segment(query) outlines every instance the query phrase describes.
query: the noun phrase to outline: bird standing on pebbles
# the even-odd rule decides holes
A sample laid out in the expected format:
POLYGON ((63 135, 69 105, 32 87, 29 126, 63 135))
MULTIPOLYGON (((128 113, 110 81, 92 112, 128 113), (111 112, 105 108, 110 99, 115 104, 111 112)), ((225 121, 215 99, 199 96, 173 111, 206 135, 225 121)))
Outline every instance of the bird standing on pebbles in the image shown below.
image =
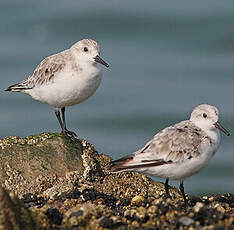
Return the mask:
POLYGON ((191 113, 190 120, 186 120, 164 129, 158 133, 141 149, 132 154, 126 156, 118 160, 112 162, 112 166, 115 172, 127 171, 128 170, 141 172, 166 179, 165 186, 165 190, 168 197, 170 197, 168 182, 170 180, 180 180, 180 185, 179 187, 186 206, 187 204, 186 197, 184 191, 183 181, 187 178, 197 173, 207 165, 218 149, 220 142, 220 130, 228 136, 230 135, 228 131, 222 127, 218 121, 219 115, 218 109, 215 107, 207 104, 203 104, 196 107, 191 113))
POLYGON ((96 64, 100 63, 108 68, 109 66, 105 61, 100 58, 99 53, 99 46, 94 40, 88 39, 84 39, 74 44, 71 48, 46 58, 37 66, 32 75, 21 82, 8 87, 5 91, 23 92, 29 95, 33 98, 44 103, 47 103, 55 108, 55 113, 64 134, 69 137, 76 137, 75 133, 67 129, 65 119, 65 107, 74 105, 82 102, 94 94, 100 84, 102 75, 96 64), (62 113, 62 120, 60 116, 60 108, 62 113))

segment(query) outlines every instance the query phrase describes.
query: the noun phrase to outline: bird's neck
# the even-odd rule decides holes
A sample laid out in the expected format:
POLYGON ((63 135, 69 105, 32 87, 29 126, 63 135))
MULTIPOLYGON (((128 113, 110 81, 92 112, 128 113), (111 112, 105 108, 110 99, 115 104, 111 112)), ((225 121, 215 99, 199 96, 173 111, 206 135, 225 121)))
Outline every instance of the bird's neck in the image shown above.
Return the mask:
POLYGON ((220 139, 220 132, 217 128, 213 127, 211 127, 205 123, 201 122, 193 122, 196 126, 203 130, 206 134, 211 140, 214 143, 218 143, 219 145, 220 139))
POLYGON ((212 143, 219 145, 220 141, 220 131, 216 129, 214 130, 207 130, 205 131, 211 140, 212 143))

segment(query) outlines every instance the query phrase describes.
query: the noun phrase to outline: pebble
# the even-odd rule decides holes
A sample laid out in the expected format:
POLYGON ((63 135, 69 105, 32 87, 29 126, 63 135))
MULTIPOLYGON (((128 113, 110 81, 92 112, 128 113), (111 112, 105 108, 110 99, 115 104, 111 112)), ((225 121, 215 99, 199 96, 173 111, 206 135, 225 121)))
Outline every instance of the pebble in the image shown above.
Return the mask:
POLYGON ((131 201, 132 206, 134 204, 138 204, 144 201, 144 197, 139 195, 137 195, 133 197, 131 201))
POLYGON ((204 207, 204 204, 200 202, 197 202, 195 206, 193 208, 194 212, 199 212, 202 207, 204 207))
POLYGON ((112 229, 114 226, 113 221, 110 217, 106 216, 104 217, 100 220, 99 226, 100 224, 100 227, 107 228, 108 228, 112 229))
POLYGON ((186 216, 183 216, 179 218, 179 223, 181 223, 186 226, 188 226, 194 223, 194 220, 186 216))

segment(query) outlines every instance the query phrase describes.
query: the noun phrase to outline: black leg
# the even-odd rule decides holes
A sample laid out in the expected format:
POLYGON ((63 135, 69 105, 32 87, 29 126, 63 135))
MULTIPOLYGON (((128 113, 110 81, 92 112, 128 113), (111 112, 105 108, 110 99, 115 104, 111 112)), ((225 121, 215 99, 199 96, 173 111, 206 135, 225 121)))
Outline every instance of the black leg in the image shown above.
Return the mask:
POLYGON ((55 114, 58 120, 62 130, 63 133, 64 129, 63 123, 60 116, 60 111, 57 109, 55 109, 55 114))
POLYGON ((185 203, 186 208, 188 203, 184 192, 184 188, 183 181, 181 181, 180 184, 179 188, 185 203))
POLYGON ((164 183, 165 190, 167 197, 171 198, 169 191, 169 184, 168 186, 169 179, 166 179, 165 184, 164 183))
POLYGON ((61 110, 62 114, 62 118, 64 129, 64 130, 68 129, 66 127, 65 114, 65 107, 62 107, 61 110))
POLYGON ((62 114, 62 118, 63 124, 62 132, 69 137, 73 137, 71 138, 77 137, 76 133, 72 131, 67 130, 66 126, 65 113, 65 107, 62 107, 61 110, 62 114))

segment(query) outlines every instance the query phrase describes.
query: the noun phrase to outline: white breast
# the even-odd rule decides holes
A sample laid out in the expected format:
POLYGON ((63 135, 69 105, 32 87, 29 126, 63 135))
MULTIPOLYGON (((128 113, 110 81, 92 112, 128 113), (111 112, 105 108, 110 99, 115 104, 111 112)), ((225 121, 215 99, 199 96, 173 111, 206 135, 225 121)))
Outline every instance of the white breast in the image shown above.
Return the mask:
POLYGON ((88 98, 93 95, 99 86, 101 81, 101 72, 97 67, 93 66, 79 72, 72 72, 70 68, 66 68, 55 76, 53 82, 42 86, 35 87, 28 93, 35 99, 48 104, 57 108, 65 107, 74 105, 82 102, 88 98))

